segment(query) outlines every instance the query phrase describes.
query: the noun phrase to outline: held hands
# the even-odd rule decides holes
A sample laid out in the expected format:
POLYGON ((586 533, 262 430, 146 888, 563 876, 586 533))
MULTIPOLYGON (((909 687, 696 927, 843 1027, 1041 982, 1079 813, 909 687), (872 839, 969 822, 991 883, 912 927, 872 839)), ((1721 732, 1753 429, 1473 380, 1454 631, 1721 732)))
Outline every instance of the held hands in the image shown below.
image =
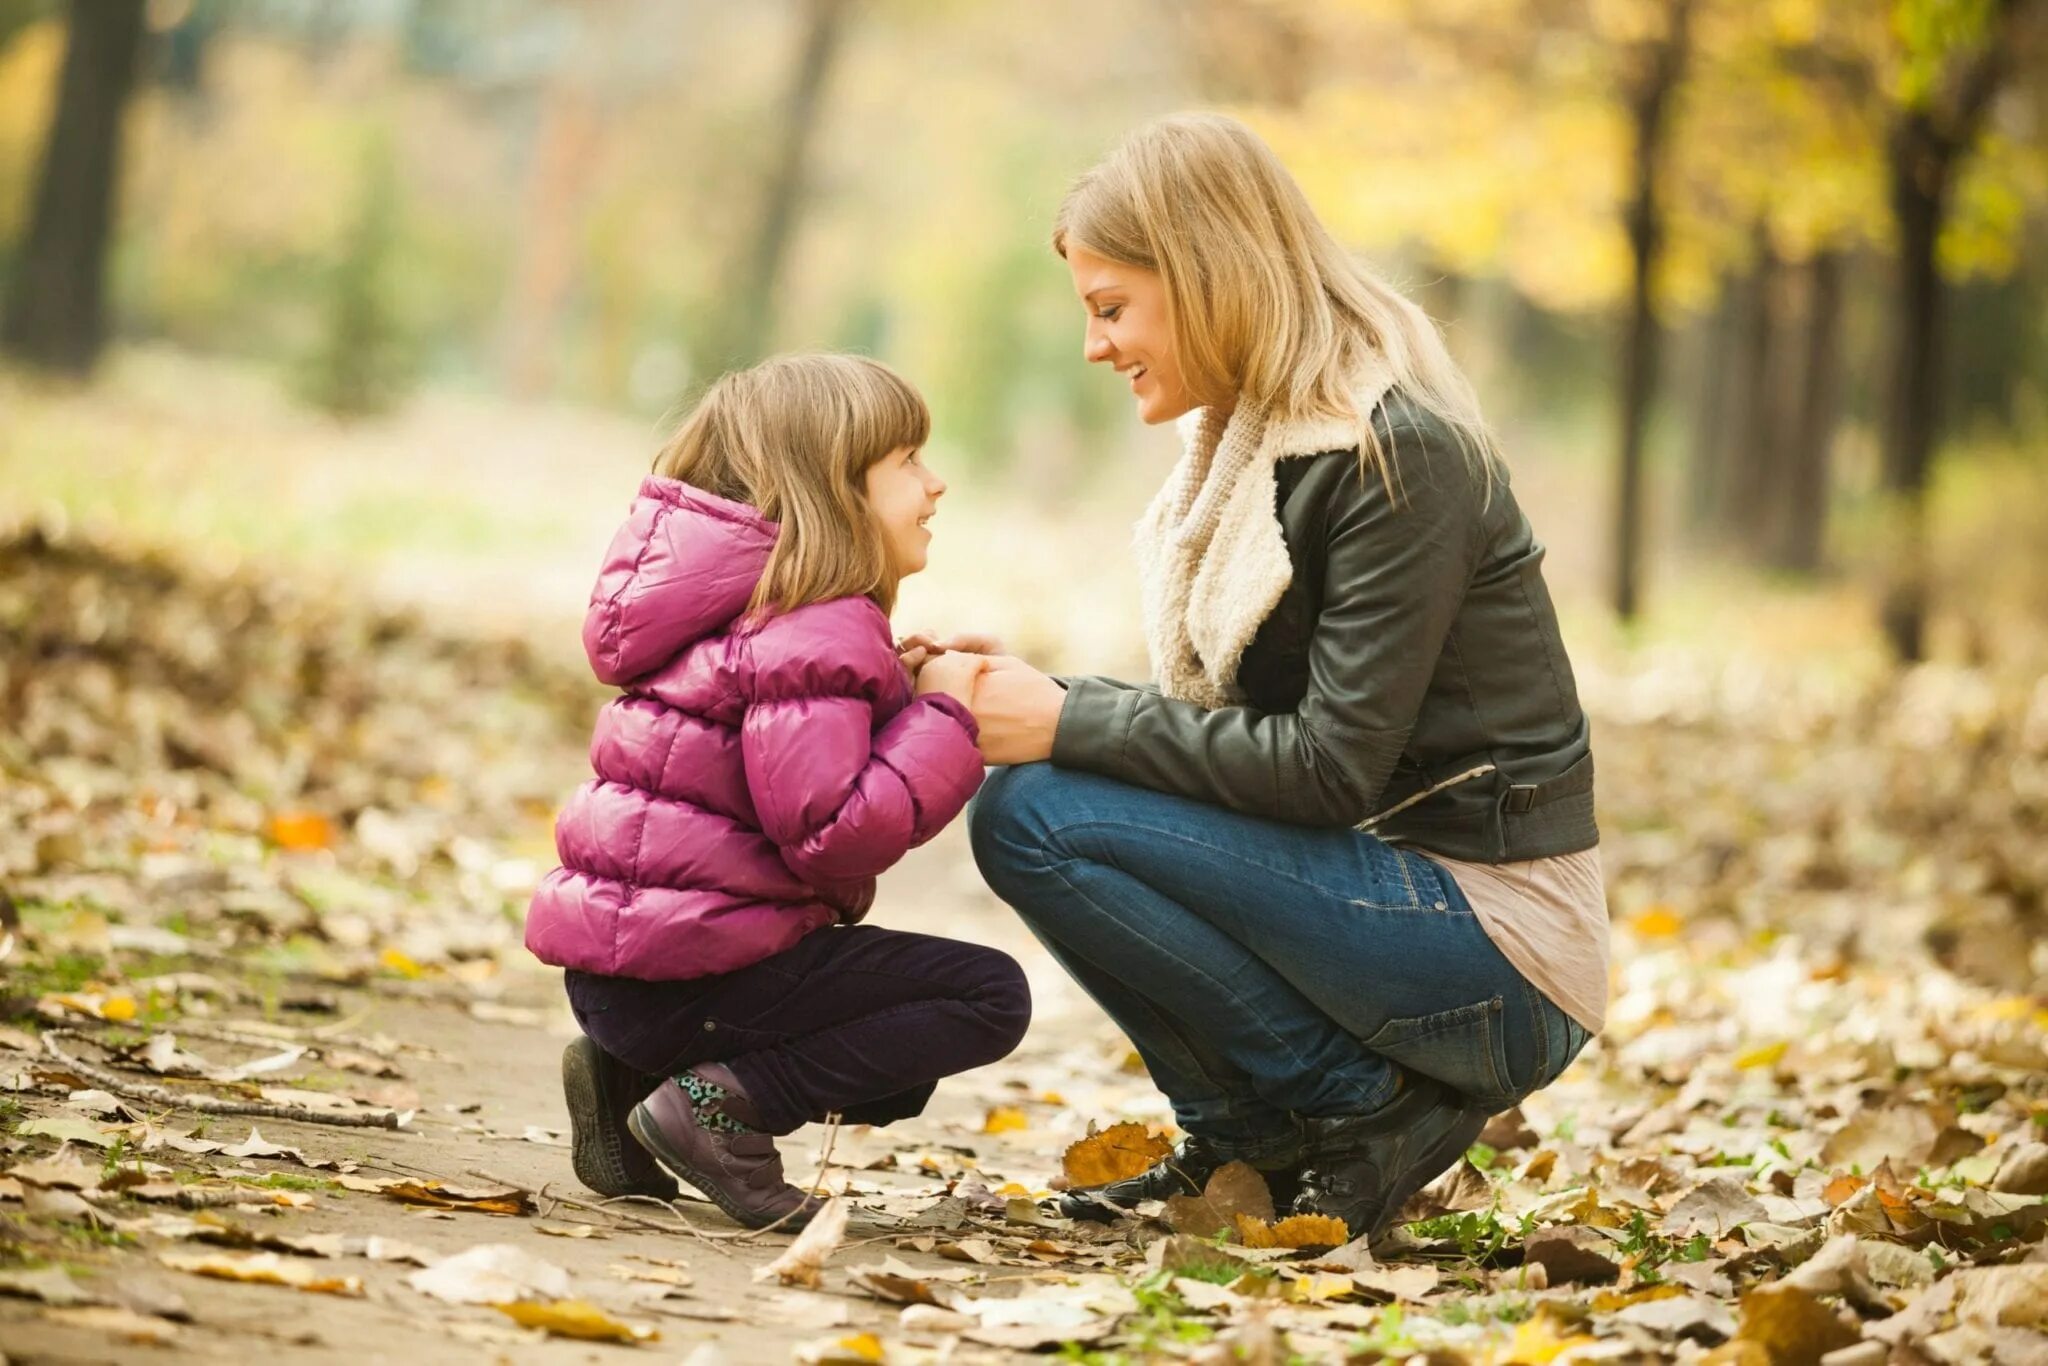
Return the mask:
MULTIPOLYGON (((950 696, 971 709, 975 706, 978 680, 990 667, 991 661, 982 654, 951 651, 923 661, 914 666, 916 695, 922 696, 938 691, 950 696)), ((911 652, 906 651, 904 657, 908 667, 911 652)))
POLYGON ((984 633, 961 633, 941 640, 930 631, 918 631, 897 641, 897 649, 905 667, 915 675, 927 660, 951 652, 957 652, 985 656, 995 656, 1003 653, 1001 642, 995 636, 984 633))
POLYGON ((940 640, 931 632, 916 632, 897 643, 904 666, 915 675, 918 695, 936 690, 945 692, 971 707, 980 728, 979 746, 986 762, 993 765, 1008 765, 1049 759, 1066 691, 1058 683, 1018 657, 1003 654, 1000 641, 985 633, 963 633, 940 640))

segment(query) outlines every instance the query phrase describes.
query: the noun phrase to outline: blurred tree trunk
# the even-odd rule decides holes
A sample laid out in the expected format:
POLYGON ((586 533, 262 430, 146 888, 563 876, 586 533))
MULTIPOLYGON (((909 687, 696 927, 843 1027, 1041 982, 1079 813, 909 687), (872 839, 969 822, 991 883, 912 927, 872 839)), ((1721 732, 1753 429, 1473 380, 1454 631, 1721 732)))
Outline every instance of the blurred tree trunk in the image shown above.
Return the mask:
POLYGON ((75 0, 69 12, 67 43, 55 110, 44 150, 30 226, 0 326, 0 346, 31 364, 79 375, 88 374, 98 358, 105 340, 103 289, 106 257, 112 230, 124 114, 134 87, 143 28, 143 0, 75 0))
POLYGON ((1731 496, 1730 479, 1736 446, 1733 435, 1739 426, 1741 408, 1736 381, 1744 336, 1745 307, 1753 290, 1749 276, 1737 276, 1723 281, 1719 302, 1700 330, 1699 384, 1696 390, 1691 459, 1685 513, 1687 530, 1696 541, 1716 545, 1723 540, 1728 523, 1727 505, 1731 496))
POLYGON ((1782 450, 1783 410, 1776 379, 1782 367, 1783 264, 1764 222, 1755 227, 1755 261, 1745 301, 1734 442, 1721 526, 1728 540, 1753 558, 1767 540, 1764 529, 1771 517, 1782 450))
POLYGON ((574 73, 559 72, 544 86, 525 193, 520 235, 508 286, 503 357, 505 381, 510 392, 529 396, 545 392, 551 387, 560 322, 575 276, 581 208, 596 167, 602 129, 595 103, 574 73))
POLYGON ((852 0, 806 0, 802 45, 783 106, 780 141, 765 180, 760 215, 740 274, 738 289, 727 299, 714 351, 714 361, 723 368, 749 364, 761 358, 772 338, 778 292, 789 248, 799 221, 809 154, 818 121, 823 91, 843 38, 844 21, 852 0))
POLYGON ((1636 53, 1636 67, 1625 95, 1632 122, 1631 197, 1624 216, 1632 263, 1629 311, 1621 343, 1620 440, 1613 591, 1614 610, 1623 621, 1633 620, 1640 608, 1644 444, 1656 383, 1661 334, 1654 309, 1653 287, 1664 233, 1657 177, 1667 135, 1670 101, 1686 67, 1691 0, 1668 0, 1665 33, 1636 53))
POLYGON ((1768 558, 1775 568, 1808 575, 1822 568, 1831 485, 1831 450, 1838 409, 1840 378, 1840 326, 1843 260, 1839 250, 1821 250, 1805 265, 1800 313, 1803 346, 1798 365, 1784 367, 1789 378, 1788 424, 1779 455, 1786 465, 1781 483, 1783 500, 1768 558))
POLYGON ((1992 0, 1983 42, 1940 71, 1929 99, 1895 110, 1886 145, 1889 193, 1898 241, 1894 338, 1883 445, 1883 480, 1897 511, 1900 542, 1881 611, 1882 626, 1898 658, 1910 662, 1924 658, 1929 565, 1925 497, 1940 421, 1945 296, 1936 251, 1957 176, 1977 137, 1987 107, 2003 77, 2017 18, 2027 0, 1992 0))

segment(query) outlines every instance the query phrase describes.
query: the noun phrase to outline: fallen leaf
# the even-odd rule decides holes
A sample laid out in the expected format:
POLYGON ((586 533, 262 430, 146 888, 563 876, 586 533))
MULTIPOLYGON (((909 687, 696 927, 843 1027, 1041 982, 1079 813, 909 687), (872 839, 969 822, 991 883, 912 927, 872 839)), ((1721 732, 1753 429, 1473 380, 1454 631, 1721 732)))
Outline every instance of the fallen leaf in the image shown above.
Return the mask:
POLYGON ((1239 1214, 1234 1221, 1241 1242, 1248 1248, 1338 1248, 1351 1241, 1349 1231, 1341 1220, 1325 1215, 1293 1215, 1274 1223, 1239 1214))
POLYGON ((1025 1130, 1029 1128, 1029 1118, 1022 1109, 1009 1106, 996 1106, 988 1109, 982 1128, 982 1133, 992 1135, 1025 1130))
POLYGON ((335 828, 327 818, 319 813, 302 810, 287 810, 273 814, 266 823, 266 833, 269 839, 280 848, 296 852, 318 851, 331 848, 335 838, 335 828))
POLYGON ((1151 1133, 1141 1124, 1127 1120, 1079 1140, 1066 1149, 1062 1158, 1063 1172, 1071 1188, 1099 1186, 1134 1176, 1170 1156, 1173 1148, 1165 1139, 1151 1133))
POLYGON ((571 1281, 568 1272, 516 1247, 504 1244, 485 1244, 445 1258, 407 1277, 407 1284, 416 1291, 450 1303, 481 1304, 536 1298, 559 1300, 570 1295, 571 1281))
POLYGON ((1235 1220, 1239 1214, 1263 1222, 1271 1222, 1275 1213, 1270 1189, 1264 1177, 1246 1162, 1232 1161, 1218 1168, 1210 1177, 1201 1195, 1176 1195, 1166 1200, 1165 1219, 1175 1232, 1197 1238, 1209 1238, 1223 1229, 1235 1227, 1235 1220))
POLYGON ((43 1160, 18 1164, 8 1169, 7 1175, 28 1185, 77 1191, 98 1189, 105 1178, 103 1167, 95 1165, 90 1166, 76 1159, 76 1149, 60 1148, 52 1157, 43 1160))
POLYGON ((658 1340, 660 1335, 654 1328, 613 1318, 600 1308, 585 1301, 573 1299, 558 1299, 550 1301, 522 1301, 496 1304, 491 1306, 523 1327, 539 1329, 552 1335, 590 1341, 606 1341, 634 1345, 658 1340))
POLYGON ((104 1339, 150 1345, 166 1345, 178 1338, 178 1326, 162 1318, 115 1306, 82 1306, 53 1309, 42 1315, 47 1321, 85 1330, 104 1339))
POLYGON ((949 1290, 935 1289, 932 1282, 919 1278, 894 1274, 877 1267, 859 1267, 848 1270, 848 1282, 886 1302, 904 1305, 918 1304, 943 1306, 949 1303, 955 1295, 949 1290))
POLYGON ((448 1210, 464 1210, 501 1215, 524 1215, 534 1213, 536 1206, 531 1192, 511 1187, 468 1188, 449 1185, 437 1180, 406 1179, 393 1182, 367 1183, 347 1188, 372 1190, 404 1203, 448 1210))
POLYGON ((47 1266, 28 1270, 14 1270, 0 1271, 0 1294, 39 1300, 46 1304, 60 1307, 103 1303, 102 1297, 78 1284, 67 1270, 58 1266, 47 1266))
POLYGON ((793 1358, 802 1366, 859 1366, 863 1363, 878 1363, 886 1360, 886 1353, 881 1341, 869 1332, 854 1335, 821 1339, 797 1345, 793 1358))
POLYGON ((1860 1342, 1861 1334, 1804 1289, 1784 1284, 1762 1284, 1742 1295, 1737 1339, 1758 1344, 1768 1353, 1774 1366, 1814 1366, 1825 1354, 1860 1342))
POLYGON ((1715 1176, 1703 1182, 1679 1200, 1660 1222, 1659 1230, 1669 1237, 1688 1238, 1699 1232, 1717 1238, 1750 1221, 1768 1219, 1769 1211, 1747 1191, 1739 1179, 1727 1176, 1715 1176))
POLYGON ((1549 1313, 1540 1313, 1518 1325, 1504 1361, 1515 1366, 1547 1366, 1563 1353, 1590 1345, 1595 1341, 1592 1337, 1560 1330, 1558 1322, 1549 1313))
POLYGON ((269 1251, 247 1254, 225 1253, 189 1253, 166 1249, 158 1253, 158 1261, 173 1269, 207 1277, 249 1283, 276 1284, 304 1291, 354 1297, 364 1294, 361 1278, 350 1275, 323 1275, 303 1261, 290 1259, 269 1251))
POLYGON ((110 1147, 116 1138, 89 1121, 75 1116, 50 1116, 24 1121, 17 1125, 14 1132, 17 1136, 36 1136, 53 1137, 65 1142, 77 1142, 103 1148, 110 1147))
POLYGON ((1548 1285, 1601 1284, 1615 1280, 1619 1276, 1620 1266, 1611 1253, 1615 1243, 1595 1231, 1582 1227, 1562 1226, 1536 1229, 1524 1240, 1524 1263, 1544 1266, 1548 1285))
POLYGON ((820 1282, 823 1263, 843 1240, 850 1213, 850 1206, 843 1198, 835 1197, 828 1200, 786 1250, 772 1262, 755 1270, 752 1277, 756 1282, 778 1278, 783 1284, 815 1288, 820 1282))

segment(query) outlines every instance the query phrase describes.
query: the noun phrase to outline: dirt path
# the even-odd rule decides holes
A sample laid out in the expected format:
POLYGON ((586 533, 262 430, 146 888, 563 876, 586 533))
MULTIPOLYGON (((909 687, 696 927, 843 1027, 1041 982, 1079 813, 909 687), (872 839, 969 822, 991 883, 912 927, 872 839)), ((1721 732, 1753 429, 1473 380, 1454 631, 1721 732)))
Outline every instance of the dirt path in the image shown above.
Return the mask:
MULTIPOLYGON (((821 1337, 871 1333, 902 1342, 896 1307, 849 1290, 835 1277, 823 1292, 764 1288, 752 1280, 791 1240, 779 1234, 745 1242, 713 1242, 634 1228, 621 1219, 555 1205, 550 1196, 592 1199, 574 1180, 560 1133, 565 1128, 557 1061, 572 1024, 555 973, 520 972, 507 989, 478 1008, 468 992, 433 987, 434 1000, 389 991, 348 990, 339 1011, 354 1032, 421 1043, 400 1059, 405 1081, 418 1092, 418 1115, 403 1133, 257 1120, 262 1136, 311 1158, 360 1163, 357 1176, 434 1178, 479 1187, 481 1171, 538 1193, 544 1218, 433 1212, 374 1194, 320 1189, 310 1208, 234 1220, 272 1233, 383 1235, 447 1256, 486 1243, 508 1243, 568 1271, 577 1294, 661 1334, 655 1349, 672 1361, 713 1343, 730 1363, 789 1361, 794 1345, 821 1337), (615 1265, 644 1269, 681 1262, 691 1283, 659 1302, 638 1301, 615 1265), (542 1229, 594 1225, 591 1237, 548 1236, 542 1229)), ((1017 952, 1032 976, 1039 1014, 1025 1044, 1010 1060, 945 1084, 926 1116, 885 1130, 844 1130, 836 1140, 830 1185, 844 1186, 850 1167, 894 1158, 905 1171, 854 1171, 856 1202, 942 1194, 946 1181, 1042 1187, 1080 1127, 1078 1104, 1125 1099, 1141 1114, 1159 1107, 1142 1080, 1102 1062, 1114 1031, 977 882, 957 828, 886 879, 876 919, 903 928, 958 933, 1017 952), (1022 1111, 1030 1127, 993 1136, 982 1131, 990 1107, 1022 1111), (1090 1064, 1107 1083, 1081 1076, 1076 1064, 1090 1064)), ((415 1267, 357 1257, 323 1262, 334 1272, 361 1276, 361 1298, 246 1285, 175 1272, 155 1263, 154 1252, 176 1244, 144 1235, 133 1246, 80 1249, 66 1256, 86 1288, 173 1293, 190 1309, 176 1342, 155 1350, 110 1342, 102 1329, 59 1323, 28 1299, 0 1299, 0 1341, 10 1362, 256 1361, 271 1353, 299 1363, 589 1361, 634 1349, 522 1335, 488 1307, 460 1308, 424 1296, 406 1285, 415 1267)), ((963 1263, 918 1248, 944 1230, 909 1230, 885 1214, 858 1214, 834 1270, 894 1256, 917 1268, 958 1273, 963 1263)), ((169 1159, 194 1168, 323 1177, 290 1161, 169 1159)), ((815 1172, 825 1131, 812 1127, 784 1143, 794 1178, 815 1172)), ((688 1217, 709 1234, 730 1234, 734 1227, 713 1207, 686 1203, 688 1217)), ((239 1139, 249 1121, 220 1119, 207 1133, 239 1139)), ((989 1267, 990 1288, 1033 1272, 989 1267)), ((28 1099, 27 1113, 64 1113, 47 1098, 28 1099)))

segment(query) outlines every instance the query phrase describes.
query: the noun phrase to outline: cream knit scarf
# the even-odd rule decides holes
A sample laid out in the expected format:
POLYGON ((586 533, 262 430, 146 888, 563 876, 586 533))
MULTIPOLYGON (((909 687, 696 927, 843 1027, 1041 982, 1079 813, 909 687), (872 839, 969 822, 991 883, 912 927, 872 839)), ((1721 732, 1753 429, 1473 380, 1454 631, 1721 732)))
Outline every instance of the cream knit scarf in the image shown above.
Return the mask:
POLYGON ((1165 695, 1214 709, 1243 702, 1235 680, 1243 651, 1284 594, 1293 572, 1276 506, 1276 466, 1281 460, 1358 447, 1360 424, 1377 406, 1393 381, 1390 371, 1378 358, 1354 377, 1349 389, 1359 419, 1279 419, 1243 400, 1226 416, 1213 409, 1198 409, 1181 421, 1185 452, 1136 526, 1134 539, 1147 641, 1155 680, 1165 695))

